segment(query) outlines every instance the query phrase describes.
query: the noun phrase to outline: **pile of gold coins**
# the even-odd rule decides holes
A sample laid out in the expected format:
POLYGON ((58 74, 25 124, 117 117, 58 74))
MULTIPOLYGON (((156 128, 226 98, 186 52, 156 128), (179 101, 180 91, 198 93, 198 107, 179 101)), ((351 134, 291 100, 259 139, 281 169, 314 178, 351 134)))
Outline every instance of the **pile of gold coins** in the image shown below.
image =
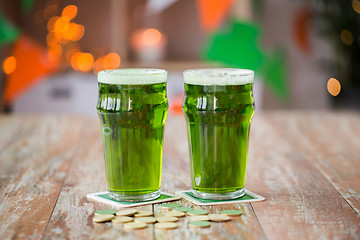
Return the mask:
POLYGON ((182 217, 188 216, 188 227, 199 228, 210 227, 211 223, 209 222, 225 222, 231 220, 231 216, 239 216, 243 213, 239 210, 225 210, 221 211, 221 214, 210 214, 205 210, 197 209, 193 209, 190 207, 183 207, 179 204, 175 203, 165 203, 160 206, 166 211, 162 212, 163 216, 155 217, 153 216, 153 212, 133 209, 127 209, 118 211, 110 210, 100 210, 96 211, 92 222, 98 223, 102 223, 111 221, 114 224, 124 224, 124 228, 129 229, 142 229, 147 227, 147 224, 154 224, 155 228, 160 229, 173 229, 178 227, 177 220, 182 217))

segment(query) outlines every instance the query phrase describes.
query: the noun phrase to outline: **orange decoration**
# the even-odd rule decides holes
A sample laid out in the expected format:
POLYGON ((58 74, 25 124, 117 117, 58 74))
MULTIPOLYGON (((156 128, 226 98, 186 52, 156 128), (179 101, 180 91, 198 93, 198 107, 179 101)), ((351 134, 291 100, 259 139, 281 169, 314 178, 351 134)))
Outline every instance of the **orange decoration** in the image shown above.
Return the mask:
POLYGON ((103 64, 103 68, 106 69, 115 69, 119 67, 121 62, 120 56, 116 53, 109 53, 104 57, 103 64))
POLYGON ((78 10, 77 6, 73 5, 69 5, 65 7, 62 12, 62 16, 65 16, 69 18, 70 19, 72 19, 76 17, 78 10))
POLYGON ((198 10, 199 15, 202 28, 206 31, 212 31, 216 30, 222 22, 228 13, 229 9, 230 9, 234 2, 234 0, 197 0, 198 10))
POLYGON ((9 56, 11 57, 6 58, 3 63, 3 69, 6 74, 11 74, 16 68, 16 58, 13 56, 9 56))
POLYGON ((298 47, 303 53, 308 54, 311 52, 311 44, 310 42, 311 38, 310 23, 312 15, 310 8, 309 8, 305 6, 298 11, 295 16, 294 25, 292 29, 293 29, 293 38, 295 42, 298 47))
POLYGON ((13 55, 17 61, 16 67, 12 74, 8 76, 5 92, 5 101, 8 105, 15 100, 19 95, 28 89, 35 84, 43 80, 44 80, 43 76, 51 73, 57 70, 57 66, 49 62, 46 49, 45 49, 38 43, 26 36, 21 36, 15 44, 14 46, 13 55))

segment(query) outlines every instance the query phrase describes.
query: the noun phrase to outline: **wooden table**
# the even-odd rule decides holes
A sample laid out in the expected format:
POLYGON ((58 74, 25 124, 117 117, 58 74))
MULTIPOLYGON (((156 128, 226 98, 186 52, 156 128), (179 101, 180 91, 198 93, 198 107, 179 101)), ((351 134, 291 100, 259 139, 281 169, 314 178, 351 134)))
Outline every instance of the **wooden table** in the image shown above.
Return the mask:
MULTIPOLYGON (((267 198, 264 202, 204 207, 210 212, 218 212, 223 209, 240 209, 244 212, 243 216, 234 218, 231 222, 221 223, 212 223, 211 228, 195 230, 187 228, 185 219, 179 220, 179 228, 174 230, 157 230, 152 225, 143 230, 131 231, 124 230, 121 225, 99 224, 92 224, 93 211, 107 208, 107 206, 86 200, 86 194, 106 190, 106 183, 99 123, 97 118, 73 116, 50 115, 24 116, 0 116, 0 239, 130 239, 134 238, 149 239, 341 239, 360 239, 360 115, 354 113, 332 112, 283 112, 256 112, 252 125, 246 187, 267 198)), ((162 189, 172 193, 182 189, 189 189, 191 185, 189 171, 187 140, 184 119, 181 115, 169 115, 167 120, 164 149, 162 189)), ((141 207, 156 213, 160 211, 159 205, 141 207)), ((182 200, 182 205, 193 206, 189 202, 182 200)))

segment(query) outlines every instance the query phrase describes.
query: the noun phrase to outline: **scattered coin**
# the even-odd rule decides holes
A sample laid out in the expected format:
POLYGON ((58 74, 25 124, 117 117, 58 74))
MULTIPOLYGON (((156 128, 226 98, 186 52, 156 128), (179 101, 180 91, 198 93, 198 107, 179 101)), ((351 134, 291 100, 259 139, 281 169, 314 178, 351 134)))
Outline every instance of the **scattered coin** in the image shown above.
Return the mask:
POLYGON ((153 212, 149 211, 140 211, 142 210, 138 211, 137 212, 134 216, 135 217, 146 217, 153 216, 153 212))
POLYGON ((112 215, 96 215, 95 217, 94 215, 93 222, 99 223, 104 222, 106 222, 111 220, 116 216, 112 215))
POLYGON ((116 216, 131 216, 138 212, 136 209, 124 209, 126 210, 121 210, 117 212, 116 211, 116 216))
POLYGON ((175 211, 171 211, 169 212, 165 212, 164 214, 165 216, 180 217, 184 217, 185 215, 185 213, 183 212, 175 211))
POLYGON ((175 207, 171 210, 183 212, 187 212, 193 209, 190 207, 175 207))
POLYGON ((228 215, 220 214, 209 214, 208 217, 210 221, 221 222, 229 221, 231 219, 228 215))
POLYGON ((157 221, 160 222, 174 222, 178 221, 178 218, 177 217, 167 216, 163 216, 161 217, 157 217, 157 221))
POLYGON ((224 210, 220 212, 222 213, 220 214, 223 214, 231 216, 238 216, 242 215, 242 211, 238 210, 224 210))
POLYGON ((164 203, 166 204, 162 204, 161 207, 167 209, 171 209, 175 207, 181 207, 181 204, 175 203, 164 203))
POLYGON ((133 220, 133 218, 125 216, 116 216, 113 220, 112 218, 112 222, 115 223, 125 223, 132 222, 133 220))
POLYGON ((175 223, 171 222, 164 222, 160 223, 156 223, 155 225, 155 228, 160 229, 173 229, 178 227, 179 226, 175 223))
POLYGON ((156 222, 158 220, 153 217, 137 217, 139 218, 135 218, 134 221, 137 222, 142 222, 147 224, 151 224, 156 222))
POLYGON ((124 227, 128 229, 139 229, 146 228, 147 226, 147 224, 146 223, 136 222, 131 222, 124 224, 124 227))
POLYGON ((193 216, 189 216, 189 221, 208 221, 210 220, 208 216, 209 215, 195 215, 193 216))
POLYGON ((108 209, 110 210, 101 210, 95 211, 95 215, 113 215, 117 212, 113 210, 108 209))
POLYGON ((189 215, 205 215, 209 213, 205 210, 191 210, 186 213, 189 215))
POLYGON ((188 224, 190 227, 199 228, 209 227, 210 226, 210 222, 204 221, 191 221, 193 222, 189 222, 188 224))

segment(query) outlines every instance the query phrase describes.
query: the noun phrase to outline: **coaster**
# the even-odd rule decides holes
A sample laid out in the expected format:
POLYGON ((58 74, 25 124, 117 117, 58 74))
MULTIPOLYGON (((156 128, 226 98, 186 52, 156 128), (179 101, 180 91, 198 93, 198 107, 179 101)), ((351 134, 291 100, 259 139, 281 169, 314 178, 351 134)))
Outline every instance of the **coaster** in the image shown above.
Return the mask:
POLYGON ((162 192, 159 198, 153 200, 141 202, 136 202, 120 201, 114 200, 109 197, 108 192, 101 192, 97 193, 92 193, 87 195, 87 198, 117 207, 121 207, 122 208, 139 206, 152 204, 166 202, 179 200, 182 198, 168 193, 162 192))
POLYGON ((234 199, 226 200, 211 200, 198 198, 193 194, 191 190, 183 191, 179 191, 175 193, 175 194, 180 196, 197 205, 211 205, 230 204, 239 203, 250 202, 263 201, 266 199, 265 198, 248 190, 245 189, 245 195, 242 197, 234 199))

